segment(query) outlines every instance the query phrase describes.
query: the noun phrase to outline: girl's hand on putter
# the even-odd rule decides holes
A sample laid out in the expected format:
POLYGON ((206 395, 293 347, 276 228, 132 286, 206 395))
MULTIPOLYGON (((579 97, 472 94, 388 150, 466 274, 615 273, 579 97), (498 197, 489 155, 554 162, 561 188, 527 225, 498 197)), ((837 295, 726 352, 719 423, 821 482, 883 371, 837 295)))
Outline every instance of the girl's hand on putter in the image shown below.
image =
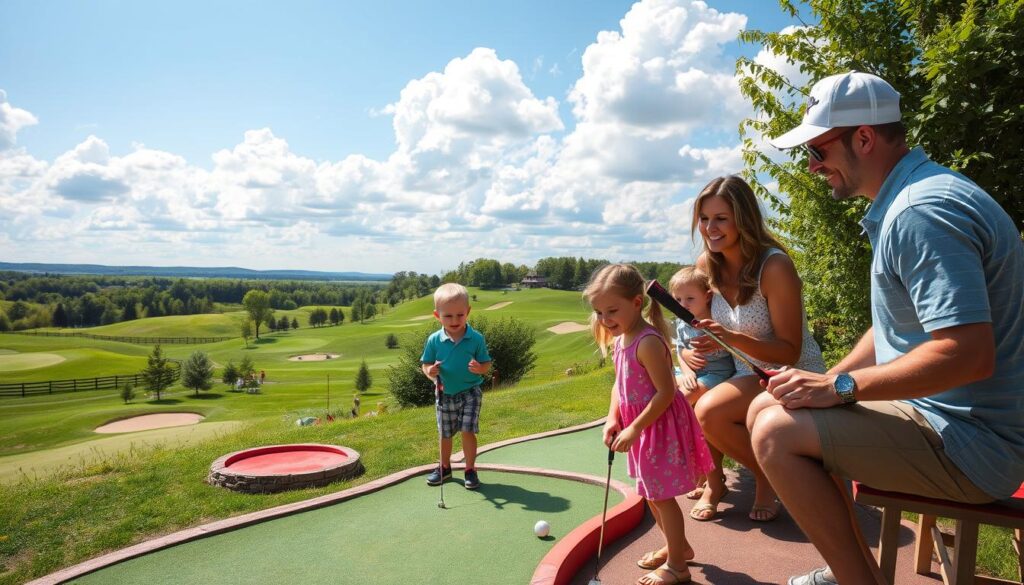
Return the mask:
POLYGON ((613 451, 622 452, 628 451, 630 447, 638 438, 638 433, 631 425, 619 432, 610 446, 613 451))
POLYGON ((610 420, 605 423, 603 430, 603 441, 606 447, 610 448, 616 436, 621 431, 621 425, 617 420, 613 421, 610 420))

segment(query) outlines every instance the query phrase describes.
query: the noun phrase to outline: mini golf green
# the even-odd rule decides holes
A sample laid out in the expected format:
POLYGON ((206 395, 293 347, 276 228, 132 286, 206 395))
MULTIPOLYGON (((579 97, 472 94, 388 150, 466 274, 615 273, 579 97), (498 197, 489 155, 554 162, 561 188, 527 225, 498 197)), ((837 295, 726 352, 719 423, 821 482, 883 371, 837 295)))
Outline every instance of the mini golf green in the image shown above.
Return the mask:
MULTIPOLYGON (((437 508, 439 489, 426 486, 423 474, 387 488, 334 505, 287 516, 178 545, 115 564, 71 581, 75 583, 202 583, 206 584, 299 582, 304 584, 398 582, 527 583, 545 553, 560 539, 583 522, 601 513, 604 495, 603 486, 541 476, 497 471, 481 471, 482 488, 472 492, 461 486, 462 472, 456 469, 455 480, 444 485, 446 509, 437 508), (541 540, 532 534, 535 521, 543 519, 551 524, 551 536, 541 540)), ((534 466, 537 454, 542 452, 549 467, 574 471, 583 460, 581 471, 603 477, 608 465, 598 428, 496 449, 488 458, 506 464, 534 466)), ((622 501, 622 495, 612 490, 609 508, 622 501)), ((617 457, 616 468, 624 465, 617 457)))
MULTIPOLYGON (((554 469, 605 477, 607 473, 607 450, 602 441, 602 429, 600 425, 593 428, 551 437, 517 443, 481 453, 478 457, 480 464, 501 464, 554 469)), ((626 453, 615 453, 612 478, 634 487, 635 480, 629 479, 626 468, 626 453)))

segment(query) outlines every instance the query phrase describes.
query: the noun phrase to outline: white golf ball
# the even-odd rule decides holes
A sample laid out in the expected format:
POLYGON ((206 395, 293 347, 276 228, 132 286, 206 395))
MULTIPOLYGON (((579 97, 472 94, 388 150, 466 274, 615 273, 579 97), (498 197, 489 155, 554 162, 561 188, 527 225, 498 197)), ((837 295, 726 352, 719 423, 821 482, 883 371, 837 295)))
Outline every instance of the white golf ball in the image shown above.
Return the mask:
POLYGON ((537 537, 543 538, 547 536, 550 532, 550 525, 545 521, 541 520, 535 523, 534 532, 537 537))

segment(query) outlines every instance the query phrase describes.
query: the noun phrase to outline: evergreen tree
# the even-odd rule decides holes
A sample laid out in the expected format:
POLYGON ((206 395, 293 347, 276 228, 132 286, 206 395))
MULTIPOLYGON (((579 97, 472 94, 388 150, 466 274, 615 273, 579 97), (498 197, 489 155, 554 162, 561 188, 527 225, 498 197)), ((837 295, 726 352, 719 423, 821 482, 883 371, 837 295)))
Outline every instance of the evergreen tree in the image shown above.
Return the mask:
POLYGON ((336 307, 332 307, 329 314, 329 318, 332 325, 338 325, 340 322, 339 311, 336 307))
POLYGON ((358 392, 363 393, 372 386, 372 377, 364 358, 362 361, 355 380, 355 385, 358 392))
POLYGON ((53 327, 64 328, 68 327, 68 317, 63 303, 58 303, 54 311, 52 319, 53 327))
POLYGON ((156 345, 148 358, 147 366, 141 374, 143 382, 147 390, 156 394, 156 400, 160 400, 162 392, 168 388, 173 382, 174 378, 174 371, 170 364, 168 359, 163 355, 160 345, 156 345))
POLYGON ((213 384, 213 365, 206 353, 197 350, 191 354, 182 367, 182 384, 187 388, 193 389, 198 397, 200 390, 205 391, 209 390, 213 384))
POLYGON ((282 331, 287 331, 290 326, 290 322, 287 317, 282 315, 278 323, 278 329, 282 331))
POLYGON ((299 324, 297 320, 297 318, 293 318, 291 325, 292 329, 297 329, 299 328, 299 324))
POLYGON ((134 399, 136 395, 133 384, 129 383, 125 383, 120 390, 120 396, 126 405, 134 399))
POLYGON ((393 333, 388 333, 386 340, 386 347, 389 349, 396 349, 399 345, 397 336, 393 333))

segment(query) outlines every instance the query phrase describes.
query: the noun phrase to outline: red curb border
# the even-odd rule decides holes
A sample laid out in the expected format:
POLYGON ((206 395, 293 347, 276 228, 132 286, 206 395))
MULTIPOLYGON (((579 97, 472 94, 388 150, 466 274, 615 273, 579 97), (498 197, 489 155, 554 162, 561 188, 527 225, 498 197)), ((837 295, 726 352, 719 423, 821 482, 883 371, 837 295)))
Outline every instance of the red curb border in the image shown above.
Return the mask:
MULTIPOLYGON (((27 585, 54 585, 68 581, 124 561, 166 548, 297 513, 329 506, 372 493, 436 469, 436 464, 428 464, 406 469, 339 492, 246 514, 197 526, 145 541, 83 562, 30 581, 27 585)), ((568 583, 588 559, 596 554, 601 517, 595 516, 571 531, 548 552, 535 570, 530 585, 563 585, 568 583)), ((606 545, 626 534, 642 521, 644 514, 644 502, 629 486, 613 479, 610 485, 624 496, 625 500, 608 511, 604 541, 606 545)), ((532 474, 599 485, 604 485, 605 478, 565 471, 494 464, 479 464, 478 469, 513 473, 532 474)), ((488 445, 481 448, 479 452, 489 451, 502 446, 586 429, 602 424, 604 419, 593 422, 488 445)))

